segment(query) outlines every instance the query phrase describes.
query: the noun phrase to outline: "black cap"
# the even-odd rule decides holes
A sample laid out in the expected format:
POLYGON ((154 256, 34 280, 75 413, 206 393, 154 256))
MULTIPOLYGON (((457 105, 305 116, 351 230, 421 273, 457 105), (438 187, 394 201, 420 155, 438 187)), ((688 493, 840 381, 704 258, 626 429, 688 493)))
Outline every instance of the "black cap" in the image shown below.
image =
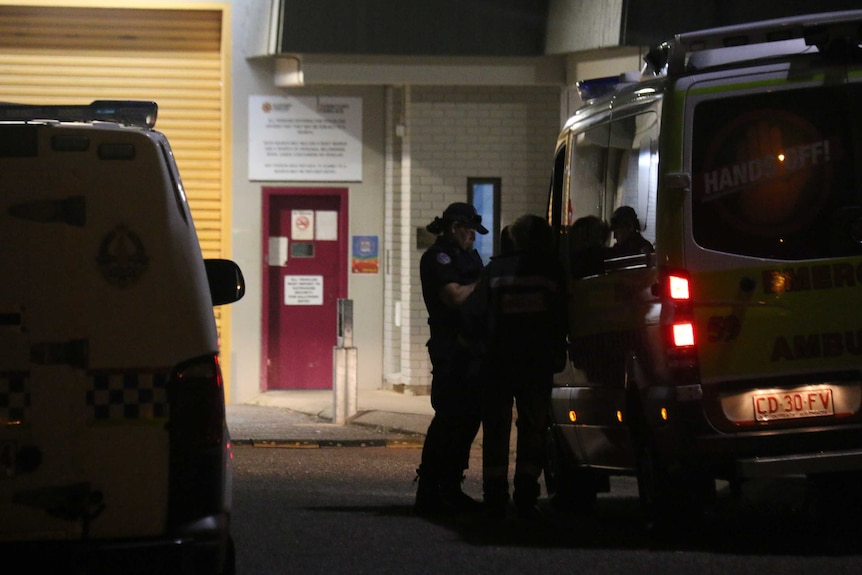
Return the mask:
POLYGON ((429 230, 439 221, 446 222, 459 222, 469 228, 475 229, 478 233, 483 235, 488 233, 488 229, 482 225, 482 217, 477 212, 474 206, 470 204, 461 202, 457 202, 451 204, 445 209, 441 218, 437 218, 428 226, 429 230))

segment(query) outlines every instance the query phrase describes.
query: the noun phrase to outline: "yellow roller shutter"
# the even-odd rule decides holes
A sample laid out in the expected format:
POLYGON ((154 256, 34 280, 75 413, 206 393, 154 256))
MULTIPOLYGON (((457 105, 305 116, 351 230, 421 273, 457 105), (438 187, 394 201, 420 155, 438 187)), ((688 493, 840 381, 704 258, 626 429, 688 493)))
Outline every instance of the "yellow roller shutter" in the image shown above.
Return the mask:
MULTIPOLYGON (((123 8, 107 8, 106 2, 16 2, 0 0, 0 101, 24 103, 62 104, 85 103, 98 99, 136 99, 157 101, 159 108, 157 126, 171 141, 193 213, 204 257, 229 257, 229 198, 227 194, 229 175, 229 42, 227 6, 219 3, 192 3, 160 4, 157 10, 148 2, 125 2, 123 8)), ((216 308, 224 362, 229 358, 229 318, 227 308, 216 308)))

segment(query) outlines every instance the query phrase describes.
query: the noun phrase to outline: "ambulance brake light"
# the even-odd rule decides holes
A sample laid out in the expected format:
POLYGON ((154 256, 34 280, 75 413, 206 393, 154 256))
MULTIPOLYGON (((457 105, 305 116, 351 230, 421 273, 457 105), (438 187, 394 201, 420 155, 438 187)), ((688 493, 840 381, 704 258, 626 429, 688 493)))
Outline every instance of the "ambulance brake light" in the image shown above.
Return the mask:
POLYGON ((695 345, 694 330, 693 324, 689 322, 677 323, 672 326, 673 341, 674 347, 687 347, 695 345))
POLYGON ((690 280, 686 271, 669 271, 664 277, 663 283, 665 296, 669 301, 670 310, 668 327, 669 343, 675 350, 693 349, 696 344, 690 287, 690 280))
POLYGON ((689 283, 688 278, 677 275, 670 275, 668 278, 669 294, 672 300, 690 300, 689 283))

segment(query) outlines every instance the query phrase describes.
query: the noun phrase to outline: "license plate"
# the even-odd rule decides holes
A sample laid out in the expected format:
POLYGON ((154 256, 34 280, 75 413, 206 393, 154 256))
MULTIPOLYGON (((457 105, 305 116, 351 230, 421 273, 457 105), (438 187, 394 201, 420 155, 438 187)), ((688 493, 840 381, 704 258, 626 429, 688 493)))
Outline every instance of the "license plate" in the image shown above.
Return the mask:
POLYGON ((16 444, 11 441, 0 440, 0 479, 11 477, 15 474, 16 464, 16 444))
POLYGON ((827 416, 834 415, 834 407, 832 397, 832 390, 828 388, 813 388, 801 390, 790 390, 777 392, 759 393, 753 395, 753 403, 756 421, 768 421, 827 416))

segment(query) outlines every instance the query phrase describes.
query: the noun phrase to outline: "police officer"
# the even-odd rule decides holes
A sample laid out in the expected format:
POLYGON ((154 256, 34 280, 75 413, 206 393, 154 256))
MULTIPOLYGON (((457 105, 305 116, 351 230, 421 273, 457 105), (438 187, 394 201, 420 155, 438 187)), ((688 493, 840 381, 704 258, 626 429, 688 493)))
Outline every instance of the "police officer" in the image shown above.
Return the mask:
POLYGON ((553 233, 546 220, 538 216, 526 215, 518 218, 509 228, 514 250, 494 258, 484 270, 476 287, 463 308, 463 334, 473 347, 482 348, 484 353, 480 374, 482 394, 483 454, 483 487, 485 508, 492 518, 505 519, 509 500, 508 469, 513 402, 517 408, 517 440, 513 498, 520 518, 533 519, 538 512, 536 505, 540 490, 538 480, 544 464, 544 436, 547 423, 553 374, 564 367, 566 355, 566 315, 562 273, 553 252, 553 233))
POLYGON ((427 431, 419 469, 415 509, 420 514, 451 514, 481 510, 481 504, 462 492, 461 486, 464 472, 468 467, 471 446, 481 423, 479 396, 475 367, 471 368, 471 356, 458 340, 460 328, 460 307, 472 291, 483 266, 481 258, 473 246, 476 232, 484 234, 488 233, 474 207, 466 203, 453 203, 446 208, 442 216, 434 219, 425 229, 438 236, 435 243, 426 250, 419 262, 423 296, 428 313, 430 338, 427 344, 432 367, 431 401, 435 414, 427 431))

